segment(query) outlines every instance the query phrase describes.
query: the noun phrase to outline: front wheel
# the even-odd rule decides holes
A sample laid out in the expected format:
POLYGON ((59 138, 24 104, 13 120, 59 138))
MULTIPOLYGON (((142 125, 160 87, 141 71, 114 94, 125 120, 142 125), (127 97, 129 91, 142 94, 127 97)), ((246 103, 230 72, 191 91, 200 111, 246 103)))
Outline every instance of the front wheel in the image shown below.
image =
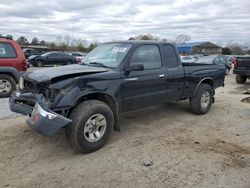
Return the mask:
POLYGON ((199 115, 206 114, 209 110, 212 104, 213 100, 213 96, 214 92, 212 87, 208 84, 201 84, 198 89, 196 94, 195 95, 190 101, 191 109, 194 113, 199 115))
POLYGON ((72 119, 71 124, 65 128, 65 133, 66 137, 71 145, 77 150, 84 153, 89 153, 95 151, 104 146, 108 139, 114 124, 114 116, 112 111, 108 105, 100 101, 94 100, 88 100, 81 103, 73 109, 70 115, 70 119, 72 119))

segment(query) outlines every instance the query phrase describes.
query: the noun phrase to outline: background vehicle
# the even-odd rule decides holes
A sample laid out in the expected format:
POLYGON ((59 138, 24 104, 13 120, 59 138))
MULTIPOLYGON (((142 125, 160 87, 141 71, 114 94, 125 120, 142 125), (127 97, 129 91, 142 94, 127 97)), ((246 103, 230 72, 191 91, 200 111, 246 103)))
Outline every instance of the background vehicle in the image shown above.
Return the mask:
POLYGON ((198 59, 196 59, 191 56, 180 56, 181 58, 181 62, 184 63, 193 63, 198 59))
POLYGON ((83 52, 68 52, 69 54, 76 58, 77 62, 81 62, 84 58, 85 56, 86 58, 87 53, 83 52))
POLYGON ((201 57, 196 61, 194 62, 196 63, 209 64, 213 64, 224 65, 225 69, 225 73, 226 75, 229 74, 230 71, 232 67, 231 63, 226 60, 225 56, 219 55, 210 55, 212 56, 207 56, 201 57))
POLYGON ((27 69, 27 65, 28 65, 22 50, 16 41, 12 40, 12 37, 8 36, 4 37, 0 35, 0 98, 7 97, 11 95, 12 91, 14 91, 18 82, 21 70, 22 71, 26 71, 27 69))
POLYGON ((30 48, 26 48, 24 49, 23 50, 26 60, 27 59, 31 56, 34 55, 41 55, 46 52, 42 51, 43 50, 38 50, 30 48))
POLYGON ((237 83, 241 83, 241 84, 246 82, 247 78, 250 78, 250 57, 248 56, 237 56, 236 58, 235 56, 234 63, 234 68, 233 73, 236 74, 236 81, 237 83))
POLYGON ((65 65, 77 63, 77 62, 76 58, 72 56, 67 53, 61 52, 48 52, 46 53, 41 55, 35 56, 30 56, 29 60, 28 58, 29 63, 33 65, 33 66, 40 67, 46 65, 65 65))
POLYGON ((44 135, 51 136, 64 127, 66 136, 72 146, 82 152, 92 152, 102 147, 107 141, 112 129, 119 130, 119 113, 125 112, 136 109, 165 102, 189 99, 192 111, 196 114, 202 115, 208 112, 214 100, 215 89, 224 85, 224 73, 225 69, 224 65, 187 63, 181 63, 180 58, 174 46, 168 43, 151 41, 131 41, 126 41, 106 43, 100 45, 88 54, 84 59, 82 64, 72 65, 38 70, 33 73, 24 75, 20 80, 25 79, 20 86, 21 90, 13 94, 10 100, 10 107, 12 111, 30 116, 27 122, 30 127, 44 135))

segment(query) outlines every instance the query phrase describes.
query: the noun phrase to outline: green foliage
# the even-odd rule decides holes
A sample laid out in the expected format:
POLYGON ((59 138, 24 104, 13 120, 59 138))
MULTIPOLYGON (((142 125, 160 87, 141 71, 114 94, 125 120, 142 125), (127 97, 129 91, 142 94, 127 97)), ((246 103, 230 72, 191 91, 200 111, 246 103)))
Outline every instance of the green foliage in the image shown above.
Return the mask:
POLYGON ((46 42, 43 40, 41 40, 39 44, 39 45, 44 46, 46 46, 46 42))
POLYGON ((39 39, 36 37, 34 37, 31 42, 30 44, 33 45, 39 45, 39 39))

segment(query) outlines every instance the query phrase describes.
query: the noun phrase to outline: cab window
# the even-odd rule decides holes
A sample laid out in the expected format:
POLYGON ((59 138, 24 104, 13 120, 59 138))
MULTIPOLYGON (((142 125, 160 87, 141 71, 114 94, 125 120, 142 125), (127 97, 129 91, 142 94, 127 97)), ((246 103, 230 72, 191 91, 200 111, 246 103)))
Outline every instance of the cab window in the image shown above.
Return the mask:
POLYGON ((167 65, 169 68, 173 68, 178 66, 178 60, 175 48, 172 45, 166 44, 164 46, 163 44, 163 49, 165 54, 165 58, 167 63, 167 65))
POLYGON ((144 66, 144 70, 157 69, 161 68, 162 63, 161 62, 161 58, 158 46, 154 45, 141 45, 143 46, 139 46, 134 52, 130 59, 130 65, 137 64, 143 64, 144 66))

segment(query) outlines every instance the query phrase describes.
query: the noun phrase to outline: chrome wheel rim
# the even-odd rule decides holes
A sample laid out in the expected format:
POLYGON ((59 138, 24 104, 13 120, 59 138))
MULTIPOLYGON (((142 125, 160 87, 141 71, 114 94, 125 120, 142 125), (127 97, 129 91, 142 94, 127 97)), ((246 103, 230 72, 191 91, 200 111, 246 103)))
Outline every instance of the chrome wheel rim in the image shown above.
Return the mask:
POLYGON ((84 128, 84 136, 87 141, 92 142, 96 142, 100 140, 103 136, 106 130, 107 124, 106 118, 101 114, 95 114, 91 116, 87 121, 84 128))
POLYGON ((201 99, 201 106, 203 109, 207 108, 210 102, 210 93, 207 91, 206 91, 202 94, 201 99))
POLYGON ((0 93, 7 93, 11 91, 11 84, 8 80, 2 79, 0 79, 0 93))

